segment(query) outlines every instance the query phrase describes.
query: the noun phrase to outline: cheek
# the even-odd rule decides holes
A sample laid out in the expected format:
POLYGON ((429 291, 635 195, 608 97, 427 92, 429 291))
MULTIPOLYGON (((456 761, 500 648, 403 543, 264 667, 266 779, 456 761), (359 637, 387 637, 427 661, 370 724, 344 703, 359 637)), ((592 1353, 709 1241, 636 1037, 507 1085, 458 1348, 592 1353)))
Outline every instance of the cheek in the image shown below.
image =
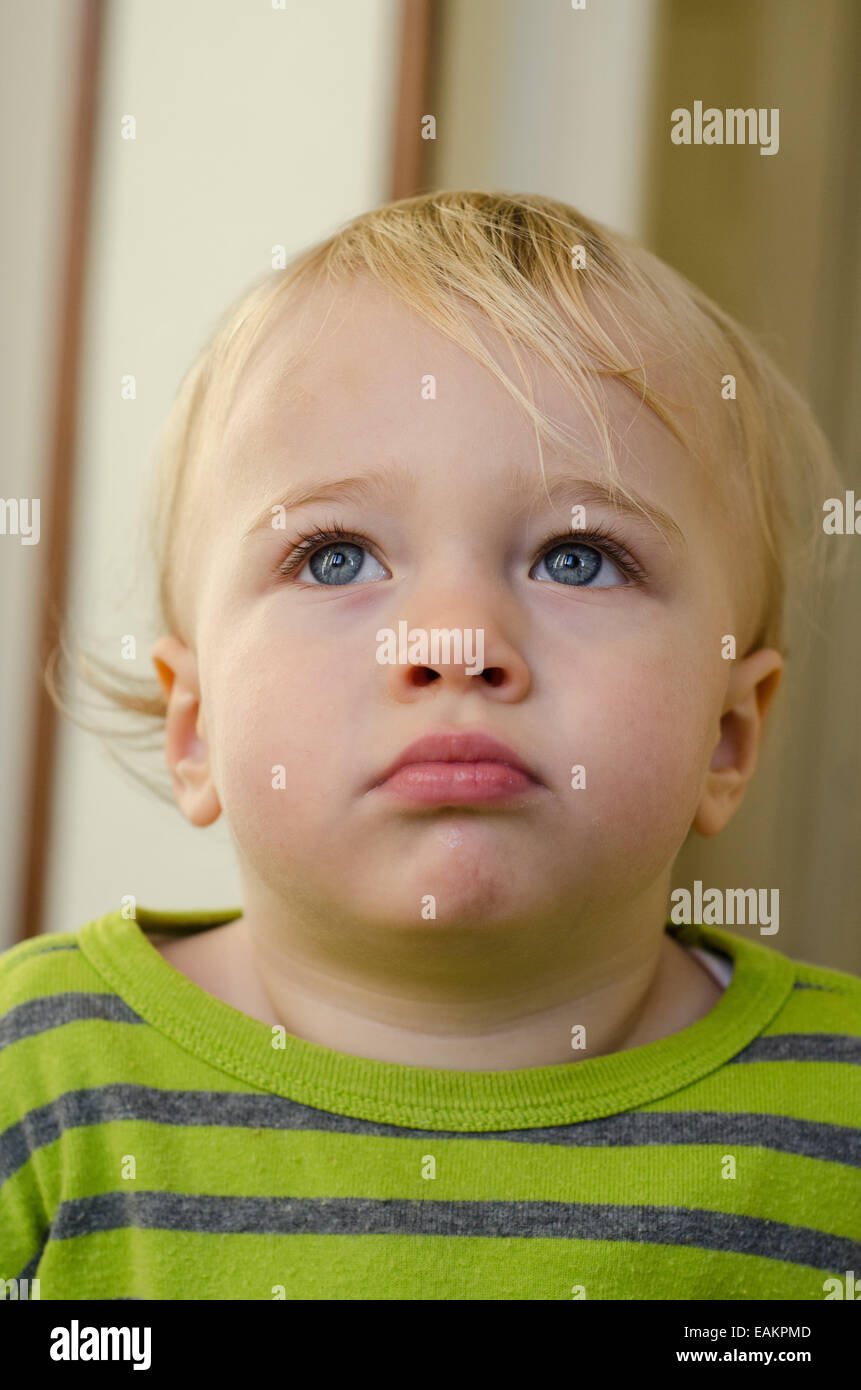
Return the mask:
POLYGON ((262 839, 278 837, 289 820, 293 842, 302 834, 302 825, 338 814, 330 792, 333 786, 354 782, 362 771, 361 703, 351 671, 349 655, 331 642, 289 640, 270 623, 247 621, 222 626, 220 641, 210 644, 206 660, 201 659, 201 681, 207 713, 207 731, 213 775, 225 817, 246 836, 250 832, 262 839), (293 655, 298 648, 302 654, 298 661, 293 655))
POLYGON ((617 838, 622 830, 632 853, 642 853, 644 860, 665 858, 679 847, 688 833, 699 799, 709 734, 717 706, 716 671, 711 678, 701 652, 680 660, 675 642, 666 651, 628 651, 622 661, 617 658, 600 673, 600 695, 594 695, 584 723, 584 751, 593 822, 609 838, 617 838), (588 751, 591 747, 595 761, 594 776, 589 778, 588 751))

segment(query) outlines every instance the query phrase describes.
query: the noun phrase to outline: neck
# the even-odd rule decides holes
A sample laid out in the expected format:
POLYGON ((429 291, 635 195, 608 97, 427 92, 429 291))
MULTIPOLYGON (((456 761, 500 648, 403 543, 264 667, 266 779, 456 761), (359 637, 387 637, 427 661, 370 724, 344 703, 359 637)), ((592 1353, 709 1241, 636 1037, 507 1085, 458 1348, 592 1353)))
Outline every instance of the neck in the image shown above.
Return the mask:
POLYGON ((432 922, 400 933, 382 932, 377 955, 370 948, 377 939, 345 924, 322 933, 294 919, 253 916, 246 910, 239 921, 203 935, 219 939, 204 988, 253 1016, 284 1027, 288 1033, 342 1052, 404 1065, 461 1070, 504 1070, 574 1062, 644 1045, 688 1027, 711 1010, 722 990, 686 951, 663 932, 664 908, 652 916, 650 931, 596 934, 572 930, 568 916, 565 934, 535 922, 494 929, 491 944, 487 926, 460 933, 432 922))

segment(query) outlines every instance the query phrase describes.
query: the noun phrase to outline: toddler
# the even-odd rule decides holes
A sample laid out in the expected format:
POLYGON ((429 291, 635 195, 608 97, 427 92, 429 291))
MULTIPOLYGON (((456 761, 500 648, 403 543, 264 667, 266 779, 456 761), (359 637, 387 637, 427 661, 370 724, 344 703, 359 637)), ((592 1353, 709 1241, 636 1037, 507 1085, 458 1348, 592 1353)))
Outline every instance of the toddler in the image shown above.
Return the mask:
POLYGON ((181 387, 164 439, 154 513, 161 605, 152 694, 117 694, 124 708, 156 719, 178 810, 198 828, 225 816, 240 867, 241 907, 173 913, 126 904, 77 929, 20 943, 0 957, 0 1277, 49 1299, 426 1300, 820 1299, 861 1262, 858 1167, 861 982, 849 974, 793 961, 751 933, 670 919, 672 867, 689 834, 718 835, 742 804, 785 662, 786 580, 840 481, 810 410, 747 332, 647 250, 544 196, 442 191, 376 208, 255 285, 229 312, 181 387))

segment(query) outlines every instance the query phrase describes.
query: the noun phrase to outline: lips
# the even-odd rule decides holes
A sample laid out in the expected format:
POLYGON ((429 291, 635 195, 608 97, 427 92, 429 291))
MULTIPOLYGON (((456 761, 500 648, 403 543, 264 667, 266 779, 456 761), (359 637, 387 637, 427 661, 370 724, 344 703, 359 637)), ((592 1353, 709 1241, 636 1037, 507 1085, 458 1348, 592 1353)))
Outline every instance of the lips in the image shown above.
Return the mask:
POLYGON ((486 733, 457 730, 459 731, 431 733, 410 744, 397 759, 386 768, 373 785, 380 786, 402 768, 413 764, 444 763, 474 764, 479 763, 497 763, 505 765, 521 773, 537 784, 540 780, 533 771, 511 748, 486 733))

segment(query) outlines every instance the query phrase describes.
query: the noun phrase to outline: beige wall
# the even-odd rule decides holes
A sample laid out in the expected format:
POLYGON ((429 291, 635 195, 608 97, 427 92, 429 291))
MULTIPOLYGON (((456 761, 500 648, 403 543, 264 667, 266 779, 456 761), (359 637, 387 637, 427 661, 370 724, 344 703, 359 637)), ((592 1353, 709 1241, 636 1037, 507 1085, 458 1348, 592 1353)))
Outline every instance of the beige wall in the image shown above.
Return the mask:
MULTIPOLYGON (((239 0, 113 0, 106 12, 82 379, 78 485, 74 512, 70 633, 117 662, 121 636, 135 634, 138 654, 130 669, 151 676, 149 615, 152 590, 140 526, 154 443, 179 380, 228 301, 270 265, 270 247, 282 243, 290 254, 388 195, 392 110, 395 94, 398 9, 393 0, 290 0, 284 12, 239 0), (121 377, 136 376, 137 400, 121 400, 121 377), (130 113, 137 120, 136 140, 121 139, 121 119, 130 113)), ((126 893, 154 909, 237 905, 238 879, 223 820, 205 830, 191 828, 178 811, 154 799, 117 768, 99 741, 62 720, 56 770, 56 814, 49 850, 45 922, 49 930, 69 930, 117 906, 126 893)), ((45 451, 41 432, 48 396, 40 362, 57 293, 52 286, 62 208, 58 195, 65 158, 63 84, 73 76, 72 4, 50 4, 6 6, 2 20, 14 40, 2 63, 16 85, 3 93, 9 114, 2 139, 31 183, 16 217, 7 262, 24 248, 27 280, 18 282, 14 304, 27 354, 13 357, 18 405, 20 475, 9 488, 31 490, 45 451)), ((21 691, 5 697, 3 751, 12 775, 4 790, 7 820, 14 825, 14 787, 24 743, 8 735, 30 690, 22 679, 21 691)), ((12 559, 13 593, 4 600, 11 632, 29 636, 13 604, 28 594, 26 562, 12 559)))
MULTIPOLYGON (((63 235, 75 76, 73 56, 77 47, 76 7, 67 0, 8 0, 0 9, 0 157, 5 195, 0 236, 4 277, 0 403, 3 437, 0 452, 0 497, 44 498, 55 368, 55 317, 61 290, 63 235)), ((24 850, 23 796, 34 712, 33 675, 39 629, 38 599, 43 544, 23 545, 19 537, 0 534, 0 803, 3 818, 0 839, 0 950, 10 943, 18 914, 18 869, 24 850)))
MULTIPOLYGON (((861 259, 861 164, 857 145, 861 108, 861 9, 855 0, 730 0, 696 17, 686 0, 664 0, 654 87, 658 106, 667 113, 700 97, 716 107, 740 105, 780 109, 779 154, 765 158, 749 148, 672 146, 661 121, 652 130, 647 228, 650 246, 758 333, 780 365, 807 398, 831 442, 847 485, 861 499, 861 259)), ((714 840, 691 839, 676 866, 679 884, 776 888, 780 894, 780 949, 799 958, 861 973, 861 932, 858 921, 861 788, 861 536, 834 536, 828 544, 848 551, 845 572, 807 612, 795 609, 788 636, 790 651, 766 747, 748 798, 730 826, 714 840)), ((813 598, 814 576, 801 576, 799 599, 813 598)), ((821 512, 809 518, 811 528, 821 528, 821 512)))
POLYGON ((588 215, 600 218, 635 236, 641 232, 644 209, 645 143, 647 132, 643 116, 650 106, 657 9, 656 0, 603 0, 577 12, 565 3, 538 4, 533 0, 444 0, 440 71, 433 100, 439 129, 432 156, 429 186, 468 187, 548 194, 573 203, 588 215))

